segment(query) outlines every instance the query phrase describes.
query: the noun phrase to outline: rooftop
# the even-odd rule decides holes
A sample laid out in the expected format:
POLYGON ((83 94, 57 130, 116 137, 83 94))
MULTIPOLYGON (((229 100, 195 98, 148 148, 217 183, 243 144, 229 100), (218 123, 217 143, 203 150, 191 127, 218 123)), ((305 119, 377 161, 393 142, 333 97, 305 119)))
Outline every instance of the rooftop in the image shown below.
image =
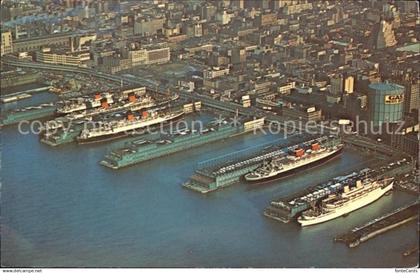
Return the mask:
POLYGON ((369 84, 369 88, 377 90, 386 92, 387 91, 393 91, 397 89, 403 89, 404 87, 400 85, 394 83, 386 82, 383 82, 379 83, 373 83, 369 84))

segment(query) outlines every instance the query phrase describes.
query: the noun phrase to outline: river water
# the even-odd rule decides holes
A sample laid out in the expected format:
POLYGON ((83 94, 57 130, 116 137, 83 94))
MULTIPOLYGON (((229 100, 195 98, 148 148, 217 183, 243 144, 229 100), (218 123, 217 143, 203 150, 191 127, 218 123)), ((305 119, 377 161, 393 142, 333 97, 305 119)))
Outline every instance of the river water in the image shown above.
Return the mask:
POLYGON ((107 150, 120 144, 116 142, 109 144, 82 145, 72 144, 56 147, 50 147, 40 143, 36 135, 19 135, 16 126, 2 128, 1 212, 2 236, 2 264, 7 266, 32 267, 161 267, 406 267, 417 263, 416 257, 403 258, 402 253, 406 247, 418 241, 416 223, 408 224, 362 244, 353 250, 342 244, 332 242, 334 236, 413 200, 413 196, 396 191, 367 207, 352 213, 348 216, 313 227, 301 228, 295 223, 285 224, 268 219, 262 215, 264 207, 274 198, 288 195, 306 187, 369 165, 376 160, 347 149, 341 157, 315 169, 300 173, 283 181, 257 186, 238 184, 207 195, 202 195, 183 188, 181 184, 187 180, 199 162, 276 139, 273 135, 246 135, 204 146, 116 171, 105 168, 98 164, 107 150))

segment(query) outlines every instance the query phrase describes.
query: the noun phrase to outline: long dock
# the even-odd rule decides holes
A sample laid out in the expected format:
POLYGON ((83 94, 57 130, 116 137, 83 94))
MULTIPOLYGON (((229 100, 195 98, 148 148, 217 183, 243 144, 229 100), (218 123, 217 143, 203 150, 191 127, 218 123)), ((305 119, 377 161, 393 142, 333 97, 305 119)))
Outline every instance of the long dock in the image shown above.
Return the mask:
POLYGON ((169 135, 159 135, 153 139, 148 136, 130 143, 121 148, 114 150, 107 154, 100 164, 113 169, 118 169, 129 166, 160 157, 170 155, 178 152, 214 142, 220 140, 252 132, 254 128, 258 128, 264 125, 264 119, 259 119, 244 122, 238 126, 229 125, 217 126, 217 124, 210 126, 201 131, 197 130, 192 131, 187 128, 181 133, 176 133, 169 135))
POLYGON ((400 226, 404 224, 412 221, 418 218, 419 203, 418 201, 414 203, 404 207, 399 208, 383 216, 373 220, 362 226, 353 228, 352 230, 344 234, 339 235, 334 238, 334 242, 342 242, 346 244, 349 248, 357 247, 361 243, 368 241, 368 240, 388 231, 400 226))
POLYGON ((35 106, 30 106, 23 108, 18 109, 11 111, 6 111, 2 113, 2 117, 0 119, 0 125, 7 125, 16 124, 22 121, 27 121, 37 119, 46 118, 52 116, 56 110, 56 106, 53 105, 53 103, 46 103, 35 106))

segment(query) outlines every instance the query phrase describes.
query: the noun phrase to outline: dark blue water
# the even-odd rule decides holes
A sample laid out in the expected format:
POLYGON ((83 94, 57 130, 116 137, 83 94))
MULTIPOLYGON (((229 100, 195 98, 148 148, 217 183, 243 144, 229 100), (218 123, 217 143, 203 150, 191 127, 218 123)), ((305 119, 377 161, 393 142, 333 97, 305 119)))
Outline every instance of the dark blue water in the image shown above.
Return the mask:
POLYGON ((354 249, 333 242, 333 236, 409 202, 413 197, 400 192, 394 192, 371 205, 347 216, 321 225, 302 229, 296 224, 284 224, 270 220, 262 215, 262 211, 271 199, 289 194, 305 187, 364 166, 374 161, 348 149, 340 159, 290 178, 283 182, 257 186, 238 184, 214 193, 203 195, 185 189, 180 185, 187 180, 198 162, 243 148, 273 140, 275 136, 260 136, 248 135, 198 148, 117 171, 107 169, 97 164, 110 145, 79 146, 72 144, 54 148, 41 144, 35 135, 19 135, 14 127, 2 128, 2 178, 1 182, 2 264, 7 266, 64 267, 312 267, 393 267, 417 264, 416 257, 403 258, 401 254, 407 246, 417 242, 416 224, 412 224, 393 230, 354 249))

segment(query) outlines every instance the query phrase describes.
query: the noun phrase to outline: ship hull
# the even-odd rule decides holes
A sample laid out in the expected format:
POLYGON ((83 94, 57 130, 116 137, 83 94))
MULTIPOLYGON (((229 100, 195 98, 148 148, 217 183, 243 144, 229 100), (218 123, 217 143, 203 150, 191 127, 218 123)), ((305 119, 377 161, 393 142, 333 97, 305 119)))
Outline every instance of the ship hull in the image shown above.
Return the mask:
POLYGON ((331 160, 335 158, 341 154, 343 148, 341 147, 338 149, 333 153, 327 156, 320 159, 304 165, 291 169, 285 171, 273 176, 253 180, 245 178, 245 181, 250 184, 257 184, 271 182, 275 180, 281 179, 291 175, 295 174, 299 171, 305 170, 318 166, 331 160))
MULTIPOLYGON (((86 139, 77 138, 77 142, 80 144, 90 144, 104 142, 111 141, 117 139, 126 137, 133 136, 134 131, 125 131, 123 132, 122 132, 110 135, 99 136, 86 139)), ((139 129, 137 129, 136 131, 135 129, 136 135, 140 135, 141 134, 139 129)))
POLYGON ((393 186, 393 183, 391 183, 383 188, 379 188, 369 193, 363 198, 347 204, 335 210, 334 212, 322 215, 318 217, 310 219, 306 219, 302 218, 302 216, 298 218, 298 221, 301 226, 306 226, 318 224, 335 219, 336 218, 346 215, 354 211, 372 203, 382 197, 383 195, 391 190, 393 186))

